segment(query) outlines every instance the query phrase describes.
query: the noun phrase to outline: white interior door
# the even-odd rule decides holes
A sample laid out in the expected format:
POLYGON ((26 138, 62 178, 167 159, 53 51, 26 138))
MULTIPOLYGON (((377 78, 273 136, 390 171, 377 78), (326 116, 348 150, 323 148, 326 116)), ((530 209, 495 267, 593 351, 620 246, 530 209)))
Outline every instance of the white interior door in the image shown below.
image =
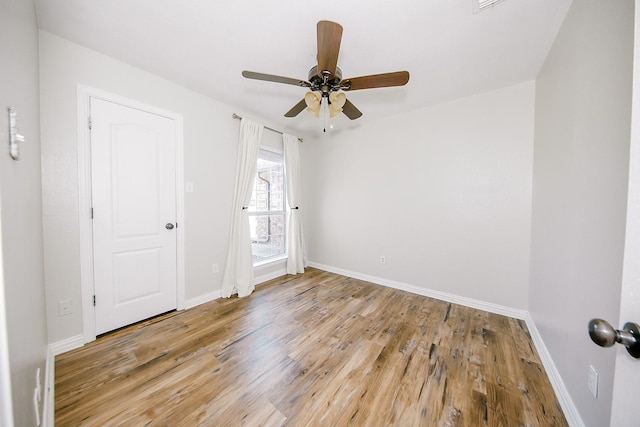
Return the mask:
POLYGON ((95 98, 91 98, 91 158, 95 311, 96 334, 104 333, 176 308, 177 292, 176 173, 176 129, 173 119, 95 98))
MULTIPOLYGON (((620 310, 620 319, 612 319, 613 326, 621 329, 626 322, 640 323, 640 0, 635 0, 634 71, 633 80, 632 113, 628 196, 627 217, 620 310)), ((633 359, 621 345, 616 345, 616 361, 613 392, 613 399, 610 425, 617 427, 630 427, 640 425, 640 416, 637 411, 638 401, 640 394, 640 359, 633 359)))

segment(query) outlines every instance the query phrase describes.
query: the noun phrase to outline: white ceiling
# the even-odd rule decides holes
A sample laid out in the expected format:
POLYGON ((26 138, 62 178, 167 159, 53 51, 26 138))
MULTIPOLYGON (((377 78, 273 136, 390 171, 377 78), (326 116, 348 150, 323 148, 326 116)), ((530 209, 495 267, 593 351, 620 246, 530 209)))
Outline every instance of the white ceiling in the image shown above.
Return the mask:
POLYGON ((257 120, 301 136, 316 134, 322 130, 322 121, 305 112, 293 119, 282 116, 305 95, 305 88, 288 85, 244 79, 240 71, 248 70, 306 79, 310 68, 316 64, 316 22, 323 19, 339 22, 344 28, 338 63, 345 78, 407 69, 412 76, 405 87, 362 90, 347 93, 348 98, 363 112, 363 117, 352 122, 342 115, 330 120, 338 130, 381 118, 534 79, 539 71, 572 0, 506 0, 478 14, 473 14, 472 0, 328 0, 314 2, 301 0, 36 0, 40 28, 173 81, 237 108, 257 120))

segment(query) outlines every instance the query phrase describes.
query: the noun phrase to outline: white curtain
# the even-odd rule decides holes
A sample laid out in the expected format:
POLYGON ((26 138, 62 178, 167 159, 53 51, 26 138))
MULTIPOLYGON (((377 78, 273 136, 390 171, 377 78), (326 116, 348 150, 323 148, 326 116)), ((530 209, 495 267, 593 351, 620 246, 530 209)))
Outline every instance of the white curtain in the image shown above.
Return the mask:
POLYGON ((304 249, 302 227, 300 216, 301 190, 300 162, 299 157, 299 142, 297 138, 283 133, 285 171, 288 206, 290 206, 287 235, 287 249, 288 253, 287 268, 287 273, 291 274, 304 273, 304 249))
POLYGON ((237 292, 239 297, 247 296, 252 293, 255 287, 253 269, 253 264, 250 234, 250 228, 247 208, 250 201, 257 169, 257 159, 264 126, 242 117, 240 128, 235 194, 233 204, 232 219, 228 254, 222 282, 221 296, 227 298, 237 292))

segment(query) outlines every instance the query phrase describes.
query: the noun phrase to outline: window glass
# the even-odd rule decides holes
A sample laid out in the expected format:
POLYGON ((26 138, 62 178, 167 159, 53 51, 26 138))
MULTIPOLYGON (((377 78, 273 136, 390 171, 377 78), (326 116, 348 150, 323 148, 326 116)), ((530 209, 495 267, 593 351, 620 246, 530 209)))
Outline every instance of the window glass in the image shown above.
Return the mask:
POLYGON ((261 148, 259 155, 253 193, 248 208, 253 259, 254 263, 286 255, 286 197, 284 173, 284 164, 282 154, 261 148))

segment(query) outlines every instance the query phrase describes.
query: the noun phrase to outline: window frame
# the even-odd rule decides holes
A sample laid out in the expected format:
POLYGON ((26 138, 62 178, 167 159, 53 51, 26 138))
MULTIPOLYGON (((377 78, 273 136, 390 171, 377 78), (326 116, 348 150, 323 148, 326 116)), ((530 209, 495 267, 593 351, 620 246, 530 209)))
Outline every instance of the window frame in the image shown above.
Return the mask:
MULTIPOLYGON (((265 145, 260 145, 257 161, 262 160, 274 161, 266 158, 273 154, 277 159, 281 161, 282 169, 282 193, 283 203, 282 201, 283 211, 265 211, 251 210, 251 201, 247 213, 249 217, 254 217, 276 215, 282 215, 283 219, 284 253, 279 254, 263 258, 253 260, 253 268, 288 259, 288 255, 287 238, 286 239, 289 207, 287 202, 286 177, 285 160, 283 151, 273 147, 265 145), (265 152, 269 154, 261 156, 261 152, 265 152)), ((252 192, 252 200, 256 190, 259 170, 257 167, 254 179, 254 188, 252 192)), ((254 256, 253 249, 254 243, 252 239, 252 257, 254 256)))

